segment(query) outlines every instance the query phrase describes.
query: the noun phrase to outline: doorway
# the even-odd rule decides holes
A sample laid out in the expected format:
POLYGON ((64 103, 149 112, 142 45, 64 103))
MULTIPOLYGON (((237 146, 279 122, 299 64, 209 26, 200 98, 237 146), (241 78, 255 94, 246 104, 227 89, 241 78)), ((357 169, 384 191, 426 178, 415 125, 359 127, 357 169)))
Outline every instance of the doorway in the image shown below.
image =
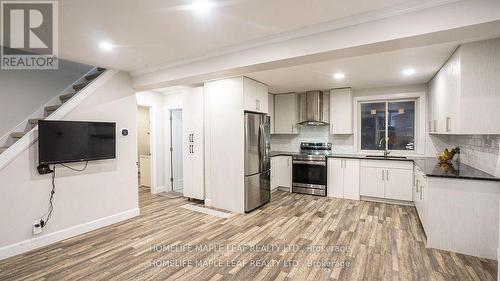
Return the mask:
POLYGON ((170 156, 171 163, 170 168, 171 166, 171 182, 173 191, 182 193, 183 189, 183 154, 182 147, 183 139, 182 135, 183 131, 182 120, 182 109, 171 109, 170 112, 170 141, 171 145, 170 149, 171 153, 171 158, 170 156))
POLYGON ((150 112, 150 108, 146 106, 137 106, 137 146, 138 144, 137 155, 139 187, 151 188, 151 150, 150 143, 151 127, 150 112))

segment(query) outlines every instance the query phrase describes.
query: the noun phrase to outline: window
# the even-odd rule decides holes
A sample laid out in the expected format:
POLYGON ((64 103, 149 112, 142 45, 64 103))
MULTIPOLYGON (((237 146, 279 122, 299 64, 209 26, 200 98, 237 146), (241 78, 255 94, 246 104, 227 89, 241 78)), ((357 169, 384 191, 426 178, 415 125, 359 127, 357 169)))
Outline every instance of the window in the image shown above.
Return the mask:
POLYGON ((360 139, 360 144, 361 150, 390 150, 411 151, 415 151, 415 99, 408 101, 382 101, 361 103, 360 106, 360 139))

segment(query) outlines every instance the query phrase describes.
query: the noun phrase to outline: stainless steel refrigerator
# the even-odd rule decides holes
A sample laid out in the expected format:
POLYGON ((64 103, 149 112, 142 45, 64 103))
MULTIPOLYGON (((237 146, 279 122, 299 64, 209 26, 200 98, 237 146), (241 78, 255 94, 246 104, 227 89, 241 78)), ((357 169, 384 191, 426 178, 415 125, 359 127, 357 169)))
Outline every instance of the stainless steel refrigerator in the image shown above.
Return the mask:
POLYGON ((270 118, 264 114, 246 112, 245 115, 245 176, 245 213, 257 208, 270 201, 270 118))

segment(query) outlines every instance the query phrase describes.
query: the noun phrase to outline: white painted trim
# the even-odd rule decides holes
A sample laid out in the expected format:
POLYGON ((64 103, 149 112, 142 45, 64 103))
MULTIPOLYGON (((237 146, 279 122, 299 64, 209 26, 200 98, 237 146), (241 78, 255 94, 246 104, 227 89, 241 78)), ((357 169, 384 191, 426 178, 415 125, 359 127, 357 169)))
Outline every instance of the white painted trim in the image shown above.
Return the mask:
POLYGON ((140 215, 140 209, 136 208, 120 213, 116 214, 78 225, 74 226, 38 237, 26 240, 13 244, 5 246, 0 248, 0 260, 5 259, 20 254, 69 238, 91 231, 117 223, 140 215))
MULTIPOLYGON (((117 70, 106 70, 105 72, 65 103, 48 117, 44 120, 60 120, 81 104, 85 100, 93 94, 100 87, 113 77, 120 71, 117 70)), ((21 153, 27 149, 38 140, 38 125, 20 139, 0 155, 0 171, 11 162, 21 153)))
POLYGON ((416 105, 418 113, 418 118, 416 121, 416 152, 393 152, 394 155, 421 155, 425 154, 425 135, 426 137, 425 127, 427 114, 426 99, 426 93, 420 91, 418 92, 398 93, 394 94, 374 95, 355 96, 353 100, 353 112, 354 140, 354 152, 364 154, 377 154, 371 151, 361 151, 359 142, 360 122, 359 124, 360 114, 360 103, 370 101, 397 100, 416 99, 416 105))
POLYGON ((213 206, 212 205, 211 199, 206 199, 204 200, 205 206, 209 207, 213 206))

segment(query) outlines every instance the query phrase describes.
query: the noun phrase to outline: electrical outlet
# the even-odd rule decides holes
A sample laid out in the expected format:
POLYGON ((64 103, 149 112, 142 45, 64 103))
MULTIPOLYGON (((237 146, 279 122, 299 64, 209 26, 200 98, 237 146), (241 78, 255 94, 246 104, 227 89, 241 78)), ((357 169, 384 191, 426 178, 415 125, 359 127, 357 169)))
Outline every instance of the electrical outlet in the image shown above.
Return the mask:
POLYGON ((41 220, 38 220, 34 222, 33 227, 33 235, 37 235, 41 233, 42 231, 42 227, 40 221, 41 220))

